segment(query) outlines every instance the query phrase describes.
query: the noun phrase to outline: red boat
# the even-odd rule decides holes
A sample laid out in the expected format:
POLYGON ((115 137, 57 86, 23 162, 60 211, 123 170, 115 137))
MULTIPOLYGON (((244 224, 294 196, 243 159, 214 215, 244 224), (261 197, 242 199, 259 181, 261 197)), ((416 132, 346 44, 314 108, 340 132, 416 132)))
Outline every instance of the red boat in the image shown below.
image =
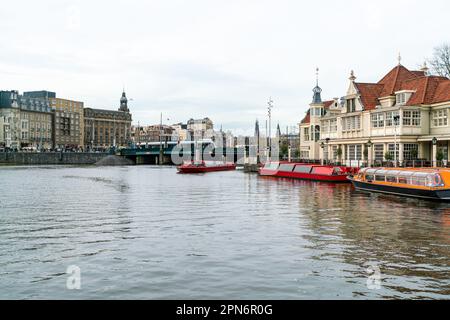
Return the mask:
POLYGON ((177 170, 181 173, 202 173, 222 171, 228 171, 235 170, 236 168, 236 164, 232 163, 225 163, 207 162, 203 162, 205 161, 199 163, 189 162, 191 163, 186 163, 177 167, 177 170))
POLYGON ((316 165, 300 163, 278 162, 265 163, 265 166, 258 171, 261 176, 267 176, 284 178, 288 178, 308 180, 330 182, 338 182, 347 183, 351 181, 346 178, 348 177, 357 174, 359 169, 355 168, 339 166, 316 165))

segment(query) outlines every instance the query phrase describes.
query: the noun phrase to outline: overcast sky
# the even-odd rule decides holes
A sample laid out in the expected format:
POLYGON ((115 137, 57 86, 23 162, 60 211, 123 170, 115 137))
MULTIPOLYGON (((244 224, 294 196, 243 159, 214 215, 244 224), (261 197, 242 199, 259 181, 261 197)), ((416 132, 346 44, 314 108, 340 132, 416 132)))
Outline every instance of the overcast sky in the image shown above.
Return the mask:
POLYGON ((85 101, 85 107, 117 109, 123 85, 129 98, 134 122, 144 124, 158 123, 160 111, 172 123, 185 122, 190 118, 210 117, 218 128, 222 124, 224 129, 252 132, 256 118, 265 124, 267 100, 271 95, 274 101, 273 120, 284 128, 295 125, 302 119, 312 98, 316 66, 320 67, 320 85, 323 90, 323 98, 341 97, 346 92, 350 70, 354 69, 358 81, 375 82, 396 65, 398 53, 402 54, 402 64, 410 68, 415 68, 431 55, 434 47, 450 40, 450 2, 446 0, 308 1, 216 0, 90 1, 16 1, 3 2, 0 12, 0 89, 25 91, 45 89, 57 92, 58 97, 85 101))

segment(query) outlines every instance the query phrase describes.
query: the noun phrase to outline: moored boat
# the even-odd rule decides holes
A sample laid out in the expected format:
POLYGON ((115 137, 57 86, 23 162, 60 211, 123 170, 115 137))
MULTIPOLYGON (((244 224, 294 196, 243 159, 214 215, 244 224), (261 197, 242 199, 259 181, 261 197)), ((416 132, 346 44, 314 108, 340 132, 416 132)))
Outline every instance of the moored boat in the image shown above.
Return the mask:
POLYGON ((316 165, 300 163, 278 162, 267 162, 259 171, 260 176, 267 176, 285 178, 331 182, 340 182, 345 183, 350 181, 346 177, 357 173, 357 169, 348 167, 321 165, 316 165))
POLYGON ((357 175, 349 179, 357 190, 384 193, 412 197, 436 200, 450 201, 450 170, 442 168, 366 168, 360 170, 357 175))
POLYGON ((197 163, 193 162, 184 163, 184 164, 177 167, 178 173, 202 173, 222 171, 230 171, 236 169, 236 164, 233 163, 213 162, 202 161, 197 163))

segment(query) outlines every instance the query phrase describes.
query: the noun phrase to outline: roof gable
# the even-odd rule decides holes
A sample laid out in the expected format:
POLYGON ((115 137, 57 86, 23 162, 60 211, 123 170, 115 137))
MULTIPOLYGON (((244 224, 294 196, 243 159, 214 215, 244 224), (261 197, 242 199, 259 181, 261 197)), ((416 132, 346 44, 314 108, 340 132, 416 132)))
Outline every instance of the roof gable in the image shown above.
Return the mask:
POLYGON ((382 84, 364 83, 355 83, 355 85, 360 95, 362 106, 363 104, 364 110, 370 110, 375 109, 375 108, 378 104, 378 99, 384 87, 382 84))
POLYGON ((401 88, 402 82, 419 77, 417 73, 414 73, 410 71, 403 66, 399 64, 399 65, 395 67, 377 83, 385 86, 380 94, 382 97, 393 95, 393 94, 401 88))

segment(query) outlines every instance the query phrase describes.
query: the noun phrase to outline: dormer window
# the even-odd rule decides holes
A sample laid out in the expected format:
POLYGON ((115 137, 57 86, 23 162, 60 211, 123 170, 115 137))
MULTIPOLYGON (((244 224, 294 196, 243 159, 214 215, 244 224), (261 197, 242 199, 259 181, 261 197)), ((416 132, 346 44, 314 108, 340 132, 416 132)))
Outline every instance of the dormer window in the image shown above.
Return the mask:
POLYGON ((352 113, 356 111, 356 99, 354 98, 352 99, 347 99, 346 101, 346 105, 347 113, 352 113))
POLYGON ((414 92, 415 91, 403 91, 399 92, 396 92, 395 97, 396 95, 396 105, 404 105, 407 103, 411 96, 414 92))
POLYGON ((397 105, 401 105, 405 104, 406 101, 405 100, 406 98, 405 93, 400 93, 396 95, 396 103, 397 105))

